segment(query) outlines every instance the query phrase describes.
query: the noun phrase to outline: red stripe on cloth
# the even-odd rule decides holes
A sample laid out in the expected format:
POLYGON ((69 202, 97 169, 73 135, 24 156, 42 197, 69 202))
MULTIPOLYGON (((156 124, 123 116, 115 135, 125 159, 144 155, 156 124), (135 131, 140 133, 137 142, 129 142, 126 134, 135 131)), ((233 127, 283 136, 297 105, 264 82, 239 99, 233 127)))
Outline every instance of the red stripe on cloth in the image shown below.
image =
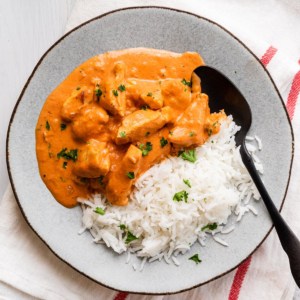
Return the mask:
POLYGON ((298 71, 295 76, 292 83, 290 91, 288 97, 286 106, 287 108, 288 114, 291 120, 293 119, 295 109, 297 102, 298 97, 300 92, 300 71, 298 71))
POLYGON ((236 300, 238 299, 242 284, 243 284, 243 281, 251 262, 252 257, 250 256, 245 262, 240 265, 234 277, 233 283, 231 287, 229 295, 228 300, 236 300))
POLYGON ((260 60, 261 60, 261 63, 266 67, 270 62, 276 53, 277 51, 277 49, 272 46, 270 46, 260 60))
POLYGON ((120 292, 115 296, 114 300, 125 300, 128 295, 129 294, 124 292, 120 292))

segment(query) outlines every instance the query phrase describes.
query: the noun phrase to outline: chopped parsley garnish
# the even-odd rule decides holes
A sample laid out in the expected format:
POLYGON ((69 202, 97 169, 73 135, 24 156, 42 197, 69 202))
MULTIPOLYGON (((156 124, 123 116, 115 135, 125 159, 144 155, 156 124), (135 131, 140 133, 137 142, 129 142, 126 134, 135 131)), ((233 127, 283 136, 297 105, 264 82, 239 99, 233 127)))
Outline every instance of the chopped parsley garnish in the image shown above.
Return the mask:
POLYGON ((213 224, 208 224, 200 229, 202 230, 200 231, 205 231, 206 229, 211 230, 211 231, 216 229, 218 226, 218 224, 216 223, 211 223, 213 224))
POLYGON ((112 91, 113 95, 117 97, 118 95, 118 91, 116 90, 114 90, 112 91))
POLYGON ((81 88, 79 85, 76 89, 76 90, 80 90, 81 88))
POLYGON ((94 211, 94 212, 98 214, 103 215, 105 214, 105 210, 101 209, 103 208, 97 207, 96 207, 94 211))
POLYGON ((142 156, 144 156, 148 155, 148 154, 152 149, 152 143, 150 142, 146 142, 146 145, 142 144, 139 145, 139 149, 142 150, 142 156))
POLYGON ((119 227, 126 235, 125 243, 128 244, 133 241, 138 239, 138 237, 137 237, 131 233, 125 224, 120 224, 119 227))
POLYGON ((97 101, 99 101, 102 94, 102 90, 100 89, 99 84, 96 84, 95 94, 97 98, 97 101))
POLYGON ((126 176, 130 179, 134 179, 135 177, 135 176, 134 172, 127 172, 126 176))
POLYGON ((185 85, 191 87, 192 86, 192 82, 190 81, 185 80, 187 79, 183 79, 181 82, 185 85))
MULTIPOLYGON (((121 84, 118 88, 118 89, 120 92, 124 92, 126 89, 125 85, 121 84)), ((117 95, 116 94, 116 96, 117 96, 117 95)))
POLYGON ((126 230, 127 228, 125 224, 120 224, 119 227, 121 230, 126 230))
POLYGON ((98 179, 97 179, 99 184, 102 185, 104 185, 103 181, 104 177, 105 176, 100 175, 102 176, 98 177, 98 179))
POLYGON ((65 130, 67 126, 65 123, 61 123, 60 126, 61 131, 65 130))
POLYGON ((189 133, 190 138, 191 137, 195 136, 195 131, 194 133, 193 131, 189 133))
POLYGON ((146 137, 150 135, 150 132, 146 132, 145 134, 145 138, 146 137))
POLYGON ((143 107, 142 105, 140 109, 142 110, 146 110, 150 107, 147 105, 143 105, 143 107))
POLYGON ((48 121, 47 119, 46 124, 45 126, 48 131, 50 130, 50 125, 48 121))
POLYGON ((183 181, 187 186, 191 188, 191 185, 189 180, 187 179, 183 179, 183 181))
POLYGON ((67 160, 71 160, 75 162, 77 160, 78 156, 78 150, 76 149, 72 149, 69 151, 67 151, 67 148, 63 148, 58 154, 57 152, 57 158, 63 158, 67 160))
POLYGON ((126 132, 125 131, 121 131, 120 133, 120 137, 125 138, 126 136, 126 132))
POLYGON ((183 201, 187 203, 188 193, 184 190, 179 192, 178 192, 174 194, 173 198, 173 202, 174 201, 180 202, 183 201))
POLYGON ((147 94, 148 97, 152 97, 153 94, 150 92, 147 94))
POLYGON ((68 162, 64 161, 66 162, 63 162, 63 165, 62 165, 64 169, 66 169, 68 162))
POLYGON ((180 153, 180 154, 177 155, 180 156, 185 160, 187 160, 194 163, 197 159, 195 151, 195 149, 191 149, 193 150, 188 150, 180 153))
POLYGON ((163 137, 160 139, 160 144, 162 148, 166 146, 168 144, 168 140, 163 137))
POLYGON ((194 255, 188 259, 194 261, 196 264, 201 263, 201 259, 200 261, 198 254, 196 254, 194 255))
POLYGON ((127 236, 125 242, 127 244, 128 244, 133 241, 139 239, 129 231, 127 231, 127 236))

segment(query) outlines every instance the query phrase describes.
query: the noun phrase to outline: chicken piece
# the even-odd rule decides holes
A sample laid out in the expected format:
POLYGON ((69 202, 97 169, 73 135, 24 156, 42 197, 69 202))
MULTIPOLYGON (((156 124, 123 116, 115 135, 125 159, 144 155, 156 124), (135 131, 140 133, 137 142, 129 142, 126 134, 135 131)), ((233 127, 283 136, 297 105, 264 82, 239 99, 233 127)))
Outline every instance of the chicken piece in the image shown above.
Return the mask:
POLYGON ((84 147, 79 153, 78 157, 78 161, 74 164, 73 171, 74 174, 80 177, 91 178, 95 178, 106 175, 110 169, 110 163, 109 152, 107 148, 107 143, 98 141, 92 138, 84 147))
POLYGON ((164 105, 172 108, 177 110, 181 110, 181 111, 187 108, 191 102, 191 90, 189 86, 186 82, 186 81, 179 79, 167 79, 162 81, 161 85, 163 98, 164 100, 164 105))
POLYGON ((114 205, 125 206, 128 202, 128 197, 131 191, 131 188, 139 171, 142 157, 142 152, 138 148, 131 144, 126 153, 118 167, 114 172, 109 173, 108 185, 107 183, 105 194, 108 200, 114 205))
POLYGON ((72 93, 70 97, 63 103, 61 111, 61 117, 66 121, 72 121, 77 114, 78 114, 80 110, 84 105, 86 101, 86 99, 90 93, 90 91, 84 86, 85 87, 78 88, 74 91, 72 93))
POLYGON ((153 134, 148 137, 144 137, 142 140, 137 143, 137 145, 142 151, 143 158, 139 174, 140 175, 145 172, 151 167, 155 164, 160 162, 169 155, 171 150, 170 143, 168 140, 169 128, 164 128, 159 131, 153 134), (149 150, 150 145, 151 150, 147 152, 147 147, 149 150))
POLYGON ((223 119, 226 118, 226 115, 224 111, 223 110, 218 113, 214 113, 210 115, 207 119, 205 124, 204 127, 208 134, 208 136, 210 136, 219 132, 221 123, 219 122, 223 119))
POLYGON ((126 94, 125 77, 126 67, 123 62, 116 62, 109 80, 105 84, 104 82, 103 87, 104 91, 99 100, 100 105, 113 114, 113 115, 124 116, 126 108, 126 94))
POLYGON ((159 109, 163 107, 163 100, 161 92, 161 87, 158 80, 153 80, 130 79, 129 79, 127 81, 127 87, 126 89, 128 98, 129 98, 137 102, 138 101, 142 101, 142 103, 146 105, 152 109, 159 109))
POLYGON ((72 131, 75 137, 84 141, 86 141, 91 138, 99 135, 103 131, 105 124, 109 121, 109 117, 107 113, 103 108, 96 104, 87 106, 81 108, 79 113, 75 116, 71 126, 72 131))
POLYGON ((159 111, 145 110, 137 110, 123 119, 122 124, 119 128, 117 133, 116 142, 118 145, 123 144, 130 142, 139 140, 146 135, 152 134, 161 128, 166 124, 167 120, 163 114, 159 111))
POLYGON ((210 110, 208 106, 208 96, 205 94, 200 94, 196 93, 198 94, 193 95, 193 101, 176 122, 173 128, 171 128, 168 138, 172 143, 186 147, 193 145, 201 145, 205 142, 208 137, 208 134, 205 128, 206 121, 210 114, 210 110))

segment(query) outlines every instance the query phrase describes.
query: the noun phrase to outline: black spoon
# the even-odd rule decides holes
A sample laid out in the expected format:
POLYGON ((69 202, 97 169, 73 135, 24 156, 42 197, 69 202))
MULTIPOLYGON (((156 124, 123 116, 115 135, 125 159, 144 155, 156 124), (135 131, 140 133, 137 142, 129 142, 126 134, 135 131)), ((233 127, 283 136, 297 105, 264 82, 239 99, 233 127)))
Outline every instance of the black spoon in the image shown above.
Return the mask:
POLYGON ((258 190, 267 208, 279 237, 281 244, 289 259, 292 274, 297 285, 300 287, 300 243, 298 239, 281 216, 270 197, 256 169, 251 157, 246 148, 245 143, 245 138, 252 122, 251 110, 245 98, 232 82, 224 75, 218 71, 208 66, 202 66, 195 69, 194 73, 200 77, 201 81, 201 91, 209 96, 209 104, 212 112, 219 112, 222 108, 227 115, 232 115, 233 119, 237 125, 241 126, 241 130, 236 133, 235 139, 237 146, 241 145, 240 150, 242 160, 258 190))

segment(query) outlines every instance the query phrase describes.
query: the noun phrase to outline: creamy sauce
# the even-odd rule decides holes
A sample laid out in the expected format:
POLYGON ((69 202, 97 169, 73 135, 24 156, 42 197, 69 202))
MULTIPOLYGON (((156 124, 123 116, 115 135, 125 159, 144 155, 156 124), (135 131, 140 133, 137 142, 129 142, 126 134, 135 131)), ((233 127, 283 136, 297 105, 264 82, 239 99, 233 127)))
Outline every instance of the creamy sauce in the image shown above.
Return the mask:
POLYGON ((193 70, 204 63, 198 53, 187 52, 180 54, 159 50, 139 48, 105 53, 91 58, 78 67, 49 95, 40 114, 36 129, 36 150, 41 177, 57 201, 67 207, 76 206, 78 197, 86 197, 95 192, 104 193, 110 202, 115 205, 127 205, 128 197, 137 178, 154 164, 159 162, 170 155, 177 155, 179 151, 186 148, 191 149, 204 143, 210 135, 219 131, 219 120, 224 114, 210 114, 207 95, 201 93, 200 79, 194 75, 190 78, 193 70))

